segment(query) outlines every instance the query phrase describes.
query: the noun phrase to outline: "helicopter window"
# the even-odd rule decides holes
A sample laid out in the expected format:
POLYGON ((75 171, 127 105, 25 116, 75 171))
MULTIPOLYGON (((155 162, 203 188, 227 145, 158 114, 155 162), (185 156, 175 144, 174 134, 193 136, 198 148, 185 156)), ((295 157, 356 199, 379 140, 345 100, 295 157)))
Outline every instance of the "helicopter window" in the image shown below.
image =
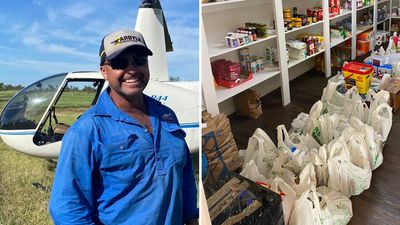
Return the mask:
POLYGON ((104 84, 104 80, 90 80, 86 81, 74 80, 70 80, 63 89, 55 104, 53 106, 48 113, 46 119, 39 127, 38 131, 34 137, 34 141, 37 145, 41 145, 58 141, 60 141, 70 126, 90 107, 97 101, 97 98, 101 91, 104 84))
POLYGON ((0 119, 0 129, 9 130, 35 129, 57 91, 58 88, 61 84, 65 78, 66 74, 58 74, 42 80, 35 83, 29 86, 22 90, 11 99, 7 104, 3 110, 0 119))

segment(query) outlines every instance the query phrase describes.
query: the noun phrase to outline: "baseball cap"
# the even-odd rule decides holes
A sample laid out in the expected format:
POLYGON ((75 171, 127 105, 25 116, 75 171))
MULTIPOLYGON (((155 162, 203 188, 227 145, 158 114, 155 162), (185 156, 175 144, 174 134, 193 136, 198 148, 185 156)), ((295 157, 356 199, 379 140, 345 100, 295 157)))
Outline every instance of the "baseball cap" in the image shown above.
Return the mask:
POLYGON ((143 55, 153 55, 152 51, 148 48, 142 35, 142 34, 136 31, 123 30, 119 30, 106 35, 103 39, 100 46, 99 55, 101 59, 100 65, 103 65, 106 60, 110 60, 116 57, 122 52, 128 48, 131 48, 143 55))

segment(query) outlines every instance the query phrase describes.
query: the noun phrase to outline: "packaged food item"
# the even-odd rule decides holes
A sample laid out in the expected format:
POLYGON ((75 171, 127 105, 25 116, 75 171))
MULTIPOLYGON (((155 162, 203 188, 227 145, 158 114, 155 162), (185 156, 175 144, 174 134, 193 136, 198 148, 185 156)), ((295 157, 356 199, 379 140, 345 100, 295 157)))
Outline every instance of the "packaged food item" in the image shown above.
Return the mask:
POLYGON ((360 94, 366 94, 370 88, 371 86, 372 79, 374 68, 372 65, 363 64, 363 63, 354 62, 350 62, 350 63, 344 65, 342 69, 343 74, 345 82, 345 85, 346 89, 350 89, 351 87, 356 86, 360 94))

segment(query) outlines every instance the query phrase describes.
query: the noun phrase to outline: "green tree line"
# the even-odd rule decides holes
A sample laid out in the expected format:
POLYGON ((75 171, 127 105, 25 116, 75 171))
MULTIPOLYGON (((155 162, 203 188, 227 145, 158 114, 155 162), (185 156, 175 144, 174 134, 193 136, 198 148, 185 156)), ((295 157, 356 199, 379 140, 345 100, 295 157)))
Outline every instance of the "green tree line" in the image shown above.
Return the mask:
POLYGON ((16 85, 16 86, 9 84, 5 84, 2 82, 0 82, 0 91, 15 90, 20 90, 24 88, 24 86, 20 85, 16 85))

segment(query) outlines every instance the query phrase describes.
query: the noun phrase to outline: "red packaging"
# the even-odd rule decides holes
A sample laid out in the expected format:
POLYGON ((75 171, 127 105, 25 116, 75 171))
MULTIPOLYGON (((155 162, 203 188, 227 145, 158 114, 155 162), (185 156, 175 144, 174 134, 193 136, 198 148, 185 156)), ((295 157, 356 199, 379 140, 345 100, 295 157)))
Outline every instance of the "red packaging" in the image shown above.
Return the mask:
POLYGON ((215 61, 211 63, 212 71, 213 74, 215 78, 219 80, 234 81, 240 79, 241 70, 240 63, 236 62, 234 63, 230 61, 226 61, 225 59, 221 59, 215 61))
POLYGON ((226 75, 224 75, 226 72, 224 68, 224 65, 226 61, 225 59, 221 59, 211 62, 212 72, 215 78, 221 79, 226 75))
POLYGON ((226 72, 224 75, 223 80, 231 81, 235 81, 238 79, 240 79, 240 75, 241 71, 240 63, 235 63, 228 61, 225 64, 226 72))

